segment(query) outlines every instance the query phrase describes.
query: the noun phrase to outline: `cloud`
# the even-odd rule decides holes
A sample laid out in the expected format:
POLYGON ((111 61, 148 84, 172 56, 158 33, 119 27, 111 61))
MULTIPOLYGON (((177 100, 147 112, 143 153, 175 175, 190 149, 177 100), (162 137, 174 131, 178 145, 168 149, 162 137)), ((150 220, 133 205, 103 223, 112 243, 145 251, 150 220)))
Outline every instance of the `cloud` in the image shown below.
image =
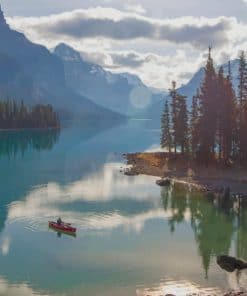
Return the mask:
POLYGON ((146 60, 147 59, 140 56, 140 55, 134 52, 130 52, 124 53, 118 52, 120 53, 112 53, 111 56, 113 63, 118 66, 124 66, 133 68, 140 67, 146 60))
POLYGON ((62 36, 74 39, 103 38, 112 40, 121 41, 140 39, 144 39, 158 41, 166 41, 177 44, 189 44, 199 48, 204 47, 211 43, 215 46, 222 46, 228 42, 228 34, 234 22, 233 18, 220 17, 212 19, 206 18, 199 18, 185 17, 174 19, 159 20, 153 18, 143 17, 136 14, 124 12, 115 9, 97 7, 99 8, 82 9, 50 16, 46 17, 33 18, 13 18, 9 19, 12 26, 29 32, 42 38, 57 38, 62 36))
POLYGON ((86 61, 100 65, 104 67, 108 65, 111 63, 111 59, 109 55, 109 54, 102 52, 92 52, 80 51, 81 57, 86 61))
MULTIPOLYGON (((238 21, 233 17, 217 17, 213 18, 199 17, 188 17, 166 18, 160 19, 142 16, 134 13, 125 12, 110 8, 95 7, 97 8, 82 9, 44 17, 18 17, 8 18, 11 27, 25 33, 28 38, 37 43, 45 44, 48 48, 54 47, 59 43, 64 42, 81 52, 83 59, 101 65, 106 69, 116 73, 128 72, 139 76, 144 83, 155 88, 168 89, 172 80, 178 81, 178 85, 185 84, 204 63, 206 57, 202 55, 207 51, 208 44, 212 43, 214 50, 213 55, 216 64, 222 62, 226 56, 232 59, 237 57, 239 51, 247 46, 247 25, 238 21)), ((136 3, 131 0, 124 3, 132 6, 136 3)))
POLYGON ((145 8, 141 5, 139 4, 135 4, 131 3, 133 4, 127 2, 127 3, 124 4, 124 9, 128 10, 126 11, 134 12, 138 14, 145 14, 147 12, 145 8))
POLYGON ((182 84, 186 83, 201 66, 205 59, 202 58, 203 53, 198 53, 198 51, 193 49, 179 50, 175 49, 173 53, 168 55, 160 55, 149 52, 144 54, 135 51, 117 52, 108 52, 111 62, 110 64, 105 64, 104 67, 114 72, 129 72, 139 76, 144 83, 161 89, 167 89, 171 86, 171 81, 175 80, 182 84))

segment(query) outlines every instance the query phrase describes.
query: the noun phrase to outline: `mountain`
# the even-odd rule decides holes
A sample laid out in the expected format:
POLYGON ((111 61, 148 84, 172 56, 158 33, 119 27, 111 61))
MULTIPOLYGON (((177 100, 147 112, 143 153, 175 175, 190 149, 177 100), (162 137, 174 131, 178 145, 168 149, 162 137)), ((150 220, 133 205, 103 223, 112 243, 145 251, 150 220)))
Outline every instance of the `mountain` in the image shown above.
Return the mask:
POLYGON ((30 42, 25 35, 11 29, 6 22, 0 6, 0 39, 2 40, 0 43, 0 97, 4 98, 7 96, 17 100, 22 100, 30 104, 41 103, 51 103, 59 113, 62 118, 69 118, 73 117, 82 118, 105 118, 114 119, 122 117, 118 114, 97 105, 85 97, 75 92, 67 86, 65 77, 64 66, 61 60, 55 55, 51 53, 43 46, 30 42))
MULTIPOLYGON (((204 68, 200 68, 194 75, 191 79, 187 84, 181 86, 178 90, 178 92, 186 96, 187 98, 187 103, 189 109, 190 107, 192 102, 192 98, 196 93, 197 89, 201 87, 200 86, 204 76, 204 68)), ((169 98, 169 96, 166 96, 166 97, 155 103, 143 113, 143 117, 150 118, 148 119, 153 119, 156 121, 160 121, 161 116, 164 106, 164 102, 165 98, 169 98)), ((239 61, 240 60, 236 59, 232 61, 231 62, 232 78, 232 82, 236 93, 237 95, 238 87, 238 73, 239 61)), ((228 63, 222 65, 224 70, 224 73, 228 73, 228 63)), ((217 66, 216 69, 218 70, 220 66, 217 66)))
POLYGON ((137 76, 127 73, 116 74, 105 70, 100 66, 98 65, 84 60, 79 52, 67 45, 62 43, 57 46, 54 50, 54 54, 58 56, 64 63, 65 74, 65 78, 68 85, 79 94, 88 97, 94 102, 113 111, 122 113, 126 115, 133 115, 140 112, 140 110, 144 110, 154 103, 160 101, 162 96, 161 92, 156 91, 156 92, 146 86, 137 76))

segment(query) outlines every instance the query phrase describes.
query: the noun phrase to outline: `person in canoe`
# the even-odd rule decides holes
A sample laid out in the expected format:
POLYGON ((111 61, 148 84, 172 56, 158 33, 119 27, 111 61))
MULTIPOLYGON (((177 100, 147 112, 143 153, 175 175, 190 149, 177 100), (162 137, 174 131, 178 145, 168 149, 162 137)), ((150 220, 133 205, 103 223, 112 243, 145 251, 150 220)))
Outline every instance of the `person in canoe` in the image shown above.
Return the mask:
POLYGON ((60 216, 57 220, 57 224, 60 225, 63 223, 61 218, 60 216))

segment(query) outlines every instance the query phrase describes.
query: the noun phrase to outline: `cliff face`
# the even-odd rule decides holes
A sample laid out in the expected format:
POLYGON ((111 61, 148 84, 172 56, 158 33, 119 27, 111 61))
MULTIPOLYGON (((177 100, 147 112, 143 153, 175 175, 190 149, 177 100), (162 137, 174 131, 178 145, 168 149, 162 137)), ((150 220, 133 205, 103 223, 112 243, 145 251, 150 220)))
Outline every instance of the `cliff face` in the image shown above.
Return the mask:
POLYGON ((8 27, 7 23, 4 16, 3 12, 1 8, 1 4, 0 6, 0 27, 8 27))

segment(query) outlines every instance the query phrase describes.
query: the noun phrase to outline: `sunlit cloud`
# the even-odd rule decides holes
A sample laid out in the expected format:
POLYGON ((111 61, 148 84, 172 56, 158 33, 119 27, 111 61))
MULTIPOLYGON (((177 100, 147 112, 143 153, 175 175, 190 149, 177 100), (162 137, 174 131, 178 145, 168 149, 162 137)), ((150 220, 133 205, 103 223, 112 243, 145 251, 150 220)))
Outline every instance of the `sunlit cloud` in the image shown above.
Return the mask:
MULTIPOLYGON (((194 16, 183 16, 182 12, 177 17, 171 16, 158 17, 149 13, 147 9, 150 5, 146 0, 141 6, 138 1, 130 0, 123 3, 114 1, 94 2, 95 7, 87 8, 91 3, 85 3, 84 8, 40 17, 11 17, 7 18, 12 28, 25 33, 34 42, 43 44, 49 48, 53 48, 61 42, 67 43, 80 52, 85 60, 99 64, 107 70, 117 73, 128 72, 139 76, 143 82, 149 86, 161 89, 169 89, 172 80, 176 80, 178 86, 187 83, 193 75, 205 62, 204 55, 207 51, 208 45, 212 44, 214 50, 213 54, 216 64, 224 63, 229 59, 235 59, 238 55, 239 51, 247 47, 247 24, 236 16, 222 15, 211 17, 192 15, 194 16), (97 5, 105 5, 108 7, 97 7, 97 5)), ((162 7, 173 8, 178 4, 158 4, 162 7)), ((245 8, 243 0, 239 0, 238 7, 245 8)), ((225 9, 233 6, 227 1, 225 9)), ((158 6, 157 0, 154 5, 158 6)))
MULTIPOLYGON (((227 17, 221 16, 213 18, 192 16, 160 19, 152 17, 143 16, 140 12, 128 12, 110 8, 96 7, 92 8, 75 10, 54 15, 39 17, 16 17, 8 18, 11 27, 25 33, 32 41, 41 43, 51 48, 62 42, 67 43, 79 51, 84 59, 101 65, 106 69, 117 73, 122 72, 128 72, 139 76, 146 85, 162 89, 168 89, 172 80, 177 80, 179 85, 187 83, 188 81, 204 62, 203 56, 209 44, 213 44, 216 63, 221 63, 224 57, 235 58, 239 50, 244 47, 247 41, 247 25, 238 21, 235 17, 227 17)), ((137 2, 128 1, 125 5, 135 5, 137 2)))
POLYGON ((138 14, 145 14, 147 12, 145 8, 140 4, 138 3, 139 4, 132 3, 128 1, 124 4, 124 9, 128 11, 137 13, 138 14))
POLYGON ((61 14, 35 18, 10 18, 8 20, 12 26, 29 33, 31 35, 36 35, 44 38, 51 39, 58 38, 63 36, 71 38, 81 39, 94 38, 104 38, 119 41, 138 39, 144 39, 160 41, 165 41, 177 44, 188 44, 200 48, 207 46, 210 42, 217 46, 222 46, 229 41, 227 33, 231 30, 235 18, 220 17, 212 19, 202 17, 198 18, 188 17, 184 17, 173 19, 168 19, 160 20, 141 16, 137 14, 122 12, 118 10, 110 8, 104 8, 98 7, 96 8, 85 9, 66 12, 61 14))

